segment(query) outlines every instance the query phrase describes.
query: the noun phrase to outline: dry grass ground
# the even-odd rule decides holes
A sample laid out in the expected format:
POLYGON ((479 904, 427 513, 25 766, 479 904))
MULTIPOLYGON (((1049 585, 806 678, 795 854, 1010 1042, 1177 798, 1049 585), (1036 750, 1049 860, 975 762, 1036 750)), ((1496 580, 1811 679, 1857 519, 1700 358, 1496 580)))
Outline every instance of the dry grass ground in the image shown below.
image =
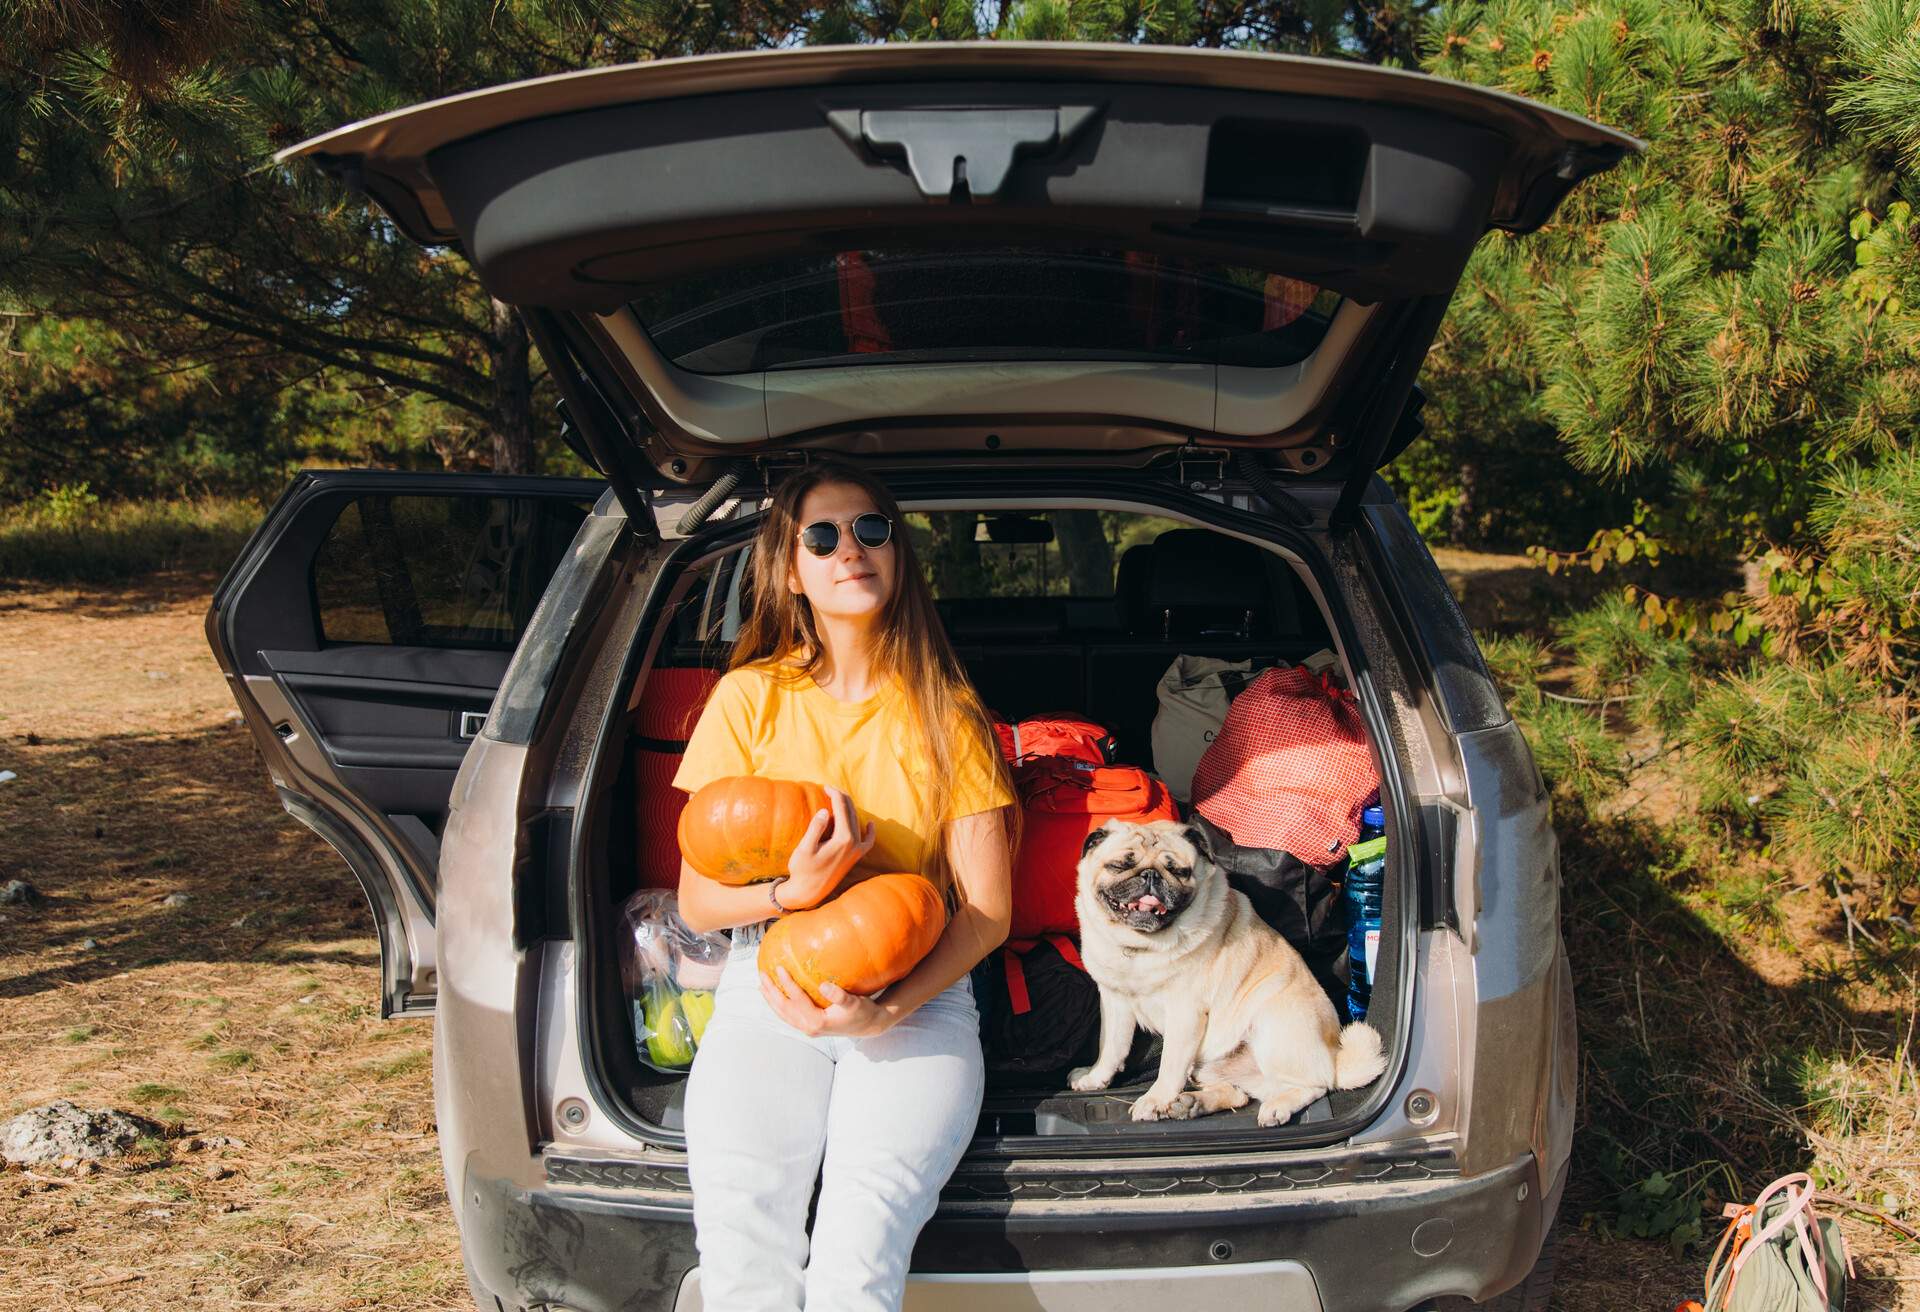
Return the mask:
POLYGON ((0 908, 0 1117, 57 1098, 136 1111, 167 1124, 170 1134, 127 1161, 84 1176, 11 1169, 0 1175, 0 1309, 458 1308, 465 1293, 433 1135, 427 1024, 378 1021, 376 950, 362 894, 336 855, 281 812, 209 653, 200 627, 211 580, 185 576, 109 591, 0 591, 0 765, 19 776, 0 786, 0 878, 28 878, 48 897, 38 909, 0 908), (236 1142, 194 1152, 191 1142, 219 1136, 236 1142), (161 900, 178 891, 190 899, 175 909, 161 900))
MULTIPOLYGON (((427 1025, 376 1020, 377 953, 364 900, 339 859, 281 812, 206 648, 201 625, 211 579, 185 574, 116 589, 0 591, 0 766, 20 776, 0 786, 0 879, 29 878, 49 899, 35 910, 0 907, 0 1118, 58 1097, 141 1112, 168 1125, 169 1136, 94 1174, 0 1171, 0 1311, 163 1309, 453 1309, 467 1306, 433 1135, 427 1025), (190 895, 183 907, 162 904, 175 891, 190 895), (193 1150, 218 1135, 236 1142, 193 1150)), ((1556 1307, 1567 1312, 1663 1312, 1696 1288, 1703 1259, 1644 1242, 1604 1240, 1579 1219, 1605 1192, 1594 1180, 1578 1180, 1568 1206, 1556 1307)), ((1920 1258, 1851 1219, 1846 1226, 1867 1273, 1849 1307, 1920 1312, 1920 1258)), ((1716 957, 1710 977, 1730 991, 1747 979, 1791 987, 1775 937, 1760 934, 1716 957)), ((1511 557, 1451 563, 1512 585, 1515 612, 1531 586, 1511 557)), ((1576 947, 1606 956, 1605 926, 1575 925, 1576 947)), ((1588 1027, 1641 1023, 1609 999, 1610 1016, 1584 1015, 1588 1027)), ((1649 961, 1648 966, 1686 973, 1701 963, 1649 961)), ((1510 609, 1505 588, 1490 621, 1510 609)), ((1711 1005, 1738 1006, 1734 991, 1711 1005)))

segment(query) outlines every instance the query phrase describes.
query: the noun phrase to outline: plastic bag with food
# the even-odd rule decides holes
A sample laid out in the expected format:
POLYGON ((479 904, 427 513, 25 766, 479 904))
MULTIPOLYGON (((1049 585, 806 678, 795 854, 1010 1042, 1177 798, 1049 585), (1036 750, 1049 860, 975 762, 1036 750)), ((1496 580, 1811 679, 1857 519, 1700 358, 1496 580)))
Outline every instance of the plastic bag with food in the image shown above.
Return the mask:
POLYGON ((632 1009, 638 1058, 651 1068, 670 1073, 684 1072, 690 1065, 713 1009, 715 993, 731 942, 725 933, 698 934, 687 927, 678 914, 675 892, 644 888, 628 899, 622 910, 623 929, 619 939, 620 974, 632 1009))

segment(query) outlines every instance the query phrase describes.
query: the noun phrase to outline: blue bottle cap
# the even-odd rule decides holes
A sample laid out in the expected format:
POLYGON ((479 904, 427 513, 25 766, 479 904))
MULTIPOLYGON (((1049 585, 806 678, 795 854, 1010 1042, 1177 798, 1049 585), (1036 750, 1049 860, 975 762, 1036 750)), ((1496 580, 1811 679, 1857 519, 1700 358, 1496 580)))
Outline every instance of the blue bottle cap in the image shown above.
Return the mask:
POLYGON ((1380 830, 1384 830, 1384 809, 1379 805, 1368 806, 1363 810, 1361 819, 1364 827, 1380 830))

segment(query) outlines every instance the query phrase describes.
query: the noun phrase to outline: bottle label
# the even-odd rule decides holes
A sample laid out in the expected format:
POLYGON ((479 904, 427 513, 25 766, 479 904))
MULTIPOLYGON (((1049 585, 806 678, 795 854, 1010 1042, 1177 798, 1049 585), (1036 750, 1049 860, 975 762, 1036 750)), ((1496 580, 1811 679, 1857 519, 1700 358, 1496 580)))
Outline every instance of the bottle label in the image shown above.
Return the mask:
POLYGON ((1364 942, 1364 954, 1367 978, 1370 984, 1376 977, 1381 930, 1377 927, 1370 927, 1365 931, 1364 942))

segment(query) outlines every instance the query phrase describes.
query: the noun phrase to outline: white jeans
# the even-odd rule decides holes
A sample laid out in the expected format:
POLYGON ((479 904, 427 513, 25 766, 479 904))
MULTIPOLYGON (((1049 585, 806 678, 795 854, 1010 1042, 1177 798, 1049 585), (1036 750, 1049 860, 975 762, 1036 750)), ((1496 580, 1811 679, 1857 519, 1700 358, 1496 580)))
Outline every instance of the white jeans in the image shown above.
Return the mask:
POLYGON ((713 1312, 896 1312, 902 1299, 911 1250, 975 1130, 984 1087, 983 1059, 971 982, 964 977, 881 1036, 862 1039, 804 1036, 773 1014, 758 990, 756 931, 737 933, 688 1081, 685 1118, 703 1305, 713 1312), (807 1208, 816 1176, 821 1184, 808 1253, 807 1208))

